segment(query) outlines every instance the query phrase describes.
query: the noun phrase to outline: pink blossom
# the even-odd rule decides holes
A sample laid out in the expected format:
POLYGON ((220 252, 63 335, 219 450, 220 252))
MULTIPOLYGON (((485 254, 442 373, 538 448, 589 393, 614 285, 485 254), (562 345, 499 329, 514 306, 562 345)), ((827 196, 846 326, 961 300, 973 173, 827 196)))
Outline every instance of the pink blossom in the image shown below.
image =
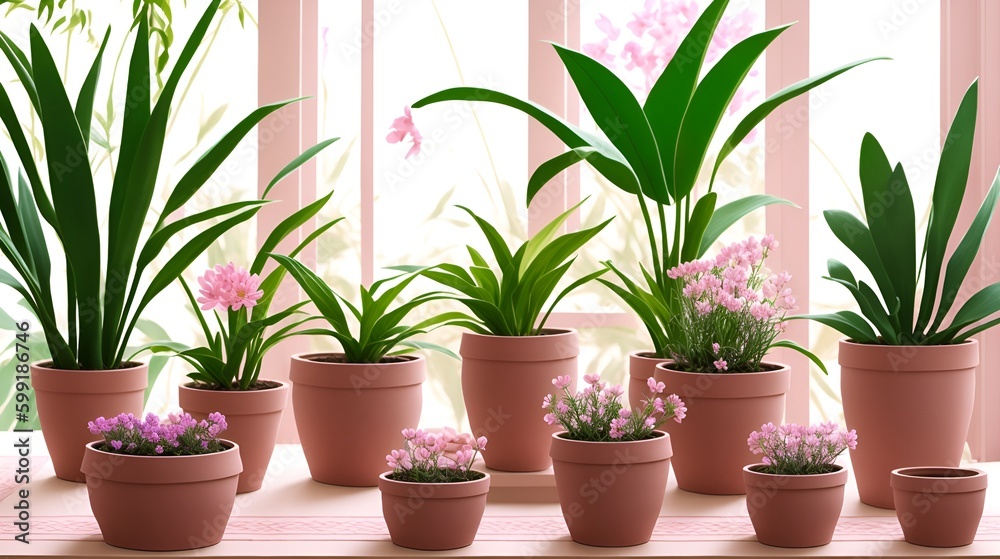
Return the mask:
POLYGON ((728 365, 727 361, 723 359, 713 361, 714 367, 719 371, 724 371, 728 369, 728 365))
POLYGON ((556 388, 561 389, 565 389, 569 387, 572 381, 571 377, 568 375, 561 375, 553 379, 552 383, 556 388))
POLYGON ((766 250, 771 251, 778 249, 778 243, 775 239, 774 234, 768 234, 761 240, 761 244, 766 250))
POLYGON ((599 374, 593 373, 595 374, 585 374, 584 379, 586 383, 591 385, 595 385, 599 383, 601 378, 599 374))
POLYGON ((553 399, 553 397, 550 393, 549 395, 546 395, 543 399, 542 407, 543 409, 547 409, 551 407, 553 399))
POLYGON ((259 290, 260 280, 258 274, 251 274, 244 268, 236 266, 231 262, 225 266, 217 265, 198 278, 201 296, 197 300, 201 305, 202 310, 210 310, 215 309, 224 310, 229 309, 237 311, 244 307, 250 308, 256 305, 257 301, 263 296, 263 291, 259 290))
POLYGON ((407 158, 419 154, 423 139, 421 134, 413 122, 410 107, 406 106, 404 109, 404 115, 396 118, 391 125, 392 129, 386 137, 386 141, 390 143, 399 143, 404 141, 407 135, 409 135, 413 144, 405 156, 407 158))
POLYGON ((720 344, 718 343, 713 343, 712 346, 713 353, 717 355, 719 353, 720 349, 720 344))
POLYGON ((665 384, 662 382, 657 382, 654 377, 649 377, 647 380, 647 386, 650 391, 655 394, 662 393, 665 389, 665 384))
POLYGON ((614 26, 610 19, 602 13, 599 18, 595 21, 596 26, 600 31, 604 32, 608 39, 612 41, 617 40, 620 34, 620 30, 614 26))
POLYGON ((549 413, 545 415, 543 419, 546 423, 550 425, 554 425, 557 423, 557 419, 554 413, 549 413))
POLYGON ((621 397, 624 393, 624 389, 622 385, 616 384, 617 385, 612 385, 607 388, 608 393, 613 397, 621 397))
POLYGON ((608 38, 604 38, 599 43, 589 43, 582 45, 582 52, 588 56, 606 65, 609 65, 614 62, 615 56, 608 52, 610 45, 608 38))

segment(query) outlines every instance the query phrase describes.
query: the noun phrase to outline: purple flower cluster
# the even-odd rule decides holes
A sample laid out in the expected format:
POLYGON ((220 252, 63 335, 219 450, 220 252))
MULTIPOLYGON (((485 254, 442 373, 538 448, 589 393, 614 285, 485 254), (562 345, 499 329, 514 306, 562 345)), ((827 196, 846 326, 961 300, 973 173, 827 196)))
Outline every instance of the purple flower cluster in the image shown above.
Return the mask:
POLYGON ((665 385, 651 377, 646 381, 651 394, 650 398, 641 402, 642 406, 633 410, 626 407, 620 402, 625 390, 621 385, 610 385, 602 380, 598 374, 586 374, 584 379, 588 387, 574 395, 568 390, 572 380, 568 375, 555 378, 552 382, 557 389, 563 390, 564 394, 560 399, 548 394, 543 400, 542 406, 547 412, 543 419, 550 425, 560 424, 567 432, 566 437, 575 440, 592 441, 641 440, 653 437, 653 431, 670 418, 679 423, 685 418, 687 409, 683 401, 675 394, 664 397, 657 396, 665 390, 665 385))
POLYGON ((765 466, 764 472, 781 475, 806 475, 833 472, 833 465, 837 457, 846 450, 857 448, 857 434, 855 430, 841 430, 836 422, 826 422, 806 427, 794 424, 786 424, 779 426, 769 423, 762 425, 761 430, 752 432, 748 438, 747 443, 752 453, 762 455, 761 461, 765 466))
POLYGON ((101 416, 87 424, 91 433, 104 436, 104 444, 102 450, 122 454, 149 456, 170 456, 203 454, 221 451, 225 449, 218 437, 227 427, 225 416, 216 412, 209 415, 207 420, 196 421, 190 414, 170 414, 165 422, 153 413, 146 414, 145 419, 136 418, 133 414, 123 414, 107 419, 101 416))

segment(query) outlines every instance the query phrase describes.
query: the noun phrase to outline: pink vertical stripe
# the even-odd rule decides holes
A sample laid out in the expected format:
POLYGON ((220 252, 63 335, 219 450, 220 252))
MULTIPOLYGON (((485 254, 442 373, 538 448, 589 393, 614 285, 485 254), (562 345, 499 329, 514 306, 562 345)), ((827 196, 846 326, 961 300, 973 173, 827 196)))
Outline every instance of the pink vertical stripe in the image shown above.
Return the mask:
MULTIPOLYGON (((772 206, 766 209, 767 230, 778 238, 782 249, 769 259, 772 269, 787 270, 793 278, 796 299, 804 306, 808 306, 810 278, 807 254, 809 250, 809 137, 808 116, 803 121, 801 114, 808 115, 808 95, 786 103, 767 119, 765 125, 765 181, 767 193, 789 199, 800 207, 772 206), (789 133, 778 128, 781 122, 802 123, 789 133)), ((765 11, 766 26, 770 28, 793 21, 799 22, 786 32, 768 49, 766 61, 766 91, 769 96, 788 85, 809 76, 809 3, 797 0, 767 0, 765 11)), ((793 371, 790 391, 787 396, 786 422, 809 423, 809 386, 810 362, 798 353, 787 350, 776 351, 774 358, 791 366, 793 371)), ((809 323, 805 321, 791 321, 785 336, 808 348, 809 342, 809 323)))
MULTIPOLYGON (((564 116, 566 112, 565 87, 566 79, 564 69, 558 56, 547 40, 563 45, 566 41, 566 29, 565 20, 566 8, 564 0, 532 0, 528 7, 529 46, 528 51, 528 96, 531 101, 538 103, 560 116, 564 116)), ((551 181, 537 194, 529 207, 529 234, 533 235, 545 225, 565 210, 565 172, 551 181)), ((534 171, 540 165, 565 150, 563 143, 543 126, 531 119, 528 126, 528 163, 529 173, 534 171)))
MULTIPOLYGON (((361 54, 361 117, 360 140, 361 162, 361 275, 363 284, 370 286, 374 279, 374 144, 374 37, 369 37, 362 45, 361 54)), ((374 12, 374 0, 362 0, 361 30, 363 34, 368 30, 375 29, 374 12)))
MULTIPOLYGON (((261 0, 259 7, 258 101, 261 105, 287 99, 316 94, 317 72, 317 33, 316 24, 317 0, 261 0)), ((258 193, 262 194, 271 178, 282 168, 316 140, 316 106, 314 100, 291 105, 265 119, 258 128, 258 193)), ((315 197, 315 165, 309 165, 283 180, 270 195, 271 199, 283 201, 265 206, 257 215, 257 243, 262 243, 279 222, 315 197)), ((271 350, 264 359, 261 377, 287 381, 290 355, 308 348, 308 342, 302 338, 286 340, 271 350)), ((301 299, 300 290, 291 282, 285 282, 274 299, 274 309, 283 309, 301 299)), ((297 442, 297 436, 290 401, 279 431, 279 442, 297 442)), ((279 252, 291 251, 308 232, 308 225, 291 235, 277 248, 279 252)))
MULTIPOLYGON (((565 30, 567 47, 574 50, 581 50, 581 0, 567 0, 565 30)), ((566 208, 571 207, 579 202, 581 198, 581 178, 582 166, 578 164, 568 169, 565 173, 565 192, 566 208)), ((565 95, 566 119, 573 124, 579 124, 580 98, 577 90, 567 75, 565 79, 565 95)), ((584 208, 571 215, 567 221, 567 231, 575 231, 580 229, 581 215, 588 210, 584 208)))
MULTIPOLYGON (((996 96, 1000 88, 1000 40, 994 31, 1000 22, 1000 4, 977 0, 965 2, 944 2, 941 6, 941 104, 940 109, 941 135, 943 140, 966 89, 975 77, 979 76, 979 105, 975 144, 966 197, 951 239, 950 249, 954 248, 971 223, 978 208, 990 187, 1000 161, 1000 114, 996 96)), ((1000 330, 995 328, 980 334, 980 365, 977 371, 977 390, 969 441, 972 457, 979 460, 1000 460, 1000 430, 995 429, 1000 420, 1000 382, 992 370, 1000 360, 1000 330)), ((994 224, 984 240, 983 246, 966 279, 966 290, 955 303, 956 308, 970 295, 985 286, 1000 281, 1000 232, 994 224)))

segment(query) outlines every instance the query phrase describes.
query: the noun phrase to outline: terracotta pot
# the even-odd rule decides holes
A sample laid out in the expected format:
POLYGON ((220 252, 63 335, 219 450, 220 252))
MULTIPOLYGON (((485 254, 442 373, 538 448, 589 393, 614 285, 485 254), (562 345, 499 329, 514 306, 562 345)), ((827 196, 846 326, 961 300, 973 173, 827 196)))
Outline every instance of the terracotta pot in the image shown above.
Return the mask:
POLYGON ((676 454, 672 462, 679 488, 696 493, 732 495, 743 494, 747 491, 743 478, 743 466, 758 461, 746 445, 748 435, 768 422, 782 423, 785 410, 785 395, 790 383, 790 368, 779 364, 764 364, 778 369, 754 373, 692 373, 672 370, 669 362, 657 365, 655 378, 666 385, 665 394, 677 393, 687 405, 687 417, 679 424, 670 420, 664 424, 664 430, 670 433, 676 454))
POLYGON ((890 472, 897 468, 915 466, 959 466, 971 421, 975 391, 975 370, 979 361, 978 341, 974 340, 961 344, 940 346, 889 346, 853 343, 842 339, 839 348, 842 398, 847 428, 857 430, 863 442, 850 452, 861 501, 872 506, 890 509, 894 507, 890 479, 890 472), (931 402, 948 413, 928 413, 913 402, 931 402))
POLYGON ((647 382, 648 378, 655 376, 656 364, 671 361, 665 358, 652 357, 653 351, 637 351, 629 354, 629 375, 628 398, 630 408, 634 408, 640 405, 641 401, 650 397, 647 382))
POLYGON ((494 470, 521 472, 546 470, 551 464, 548 454, 550 436, 558 430, 542 421, 544 414, 541 405, 545 396, 555 391, 551 379, 561 375, 569 375, 574 381, 569 388, 574 389, 577 375, 578 337, 576 330, 544 330, 543 335, 518 337, 490 336, 467 332, 463 334, 460 349, 462 360, 462 389, 472 431, 477 436, 486 436, 490 441, 483 454, 486 466, 494 470))
POLYGON ((106 543, 113 546, 144 551, 165 551, 194 549, 214 545, 222 539, 234 504, 238 477, 242 469, 238 446, 230 441, 223 441, 230 449, 221 452, 190 456, 133 456, 111 453, 96 449, 103 441, 86 444, 82 468, 85 474, 91 508, 106 543))
POLYGON ((312 478, 319 482, 343 486, 372 487, 377 486, 379 475, 386 470, 386 452, 402 445, 402 429, 417 425, 421 415, 422 399, 422 383, 425 378, 425 358, 421 356, 400 356, 399 361, 370 364, 358 364, 317 361, 316 359, 342 358, 342 354, 316 353, 292 355, 290 370, 293 407, 300 441, 312 478))
POLYGON ((974 541, 983 512, 986 498, 987 476, 984 471, 968 468, 934 467, 908 467, 891 471, 891 485, 893 492, 896 514, 907 542, 918 545, 934 547, 954 547, 968 545, 974 541))
POLYGON ((223 436, 239 445, 243 468, 236 493, 245 493, 258 490, 262 485, 277 437, 282 412, 286 405, 290 385, 277 381, 265 381, 279 384, 274 388, 247 391, 233 390, 207 390, 195 388, 192 382, 179 387, 179 403, 182 409, 198 420, 206 419, 211 412, 218 412, 224 414, 228 426, 223 436))
POLYGON ((490 476, 485 473, 483 478, 467 482, 445 483, 414 483, 391 480, 388 476, 393 472, 385 472, 378 477, 378 484, 381 494, 383 515, 393 543, 401 547, 432 551, 455 549, 471 545, 475 538, 485 509, 490 483, 490 476))
POLYGON ((848 474, 846 468, 836 465, 837 470, 829 473, 810 475, 776 475, 755 471, 764 464, 754 464, 743 467, 743 478, 745 483, 747 508, 759 542, 770 546, 798 548, 822 546, 831 542, 841 513, 848 474))
POLYGON ((562 437, 563 432, 553 435, 551 441, 551 454, 557 491, 563 515, 573 540, 582 544, 605 547, 622 547, 642 544, 650 539, 662 506, 672 452, 670 435, 655 430, 656 438, 639 441, 615 442, 594 442, 570 440, 562 437))
POLYGON ((93 440, 94 436, 87 427, 88 422, 100 417, 111 417, 123 413, 131 413, 141 417, 144 405, 144 394, 148 381, 148 365, 144 363, 126 363, 123 369, 94 371, 84 370, 67 370, 51 368, 52 361, 32 363, 30 367, 31 382, 43 434, 57 477, 66 481, 83 482, 84 476, 80 470, 85 445, 93 440))

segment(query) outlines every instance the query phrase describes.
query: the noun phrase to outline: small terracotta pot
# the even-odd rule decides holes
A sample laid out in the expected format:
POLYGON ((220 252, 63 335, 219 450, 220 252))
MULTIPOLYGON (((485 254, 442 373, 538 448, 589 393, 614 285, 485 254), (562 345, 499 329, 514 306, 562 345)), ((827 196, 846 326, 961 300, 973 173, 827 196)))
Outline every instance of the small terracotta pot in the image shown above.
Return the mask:
POLYGON ((713 374, 685 372, 669 369, 670 362, 657 365, 655 378, 666 385, 665 394, 677 393, 687 406, 687 417, 680 423, 669 421, 664 424, 664 430, 670 433, 676 454, 672 462, 679 488, 688 491, 705 494, 735 495, 746 493, 746 487, 743 478, 743 467, 758 460, 747 447, 746 441, 749 434, 769 422, 779 425, 783 420, 785 409, 785 395, 790 383, 790 368, 780 364, 763 364, 778 369, 753 373, 725 373, 713 374))
POLYGON ((388 478, 393 472, 385 472, 378 477, 378 484, 381 494, 383 515, 393 543, 399 546, 418 550, 437 551, 461 548, 473 544, 486 506, 491 477, 485 473, 483 478, 472 481, 451 483, 416 483, 397 481, 388 478))
POLYGON ((467 332, 463 334, 460 349, 462 360, 462 390, 473 434, 488 437, 489 444, 482 454, 487 467, 494 470, 520 472, 546 470, 551 464, 548 454, 550 436, 558 429, 543 422, 542 399, 553 392, 552 378, 567 374, 574 380, 569 389, 574 389, 577 375, 578 337, 576 330, 544 330, 541 336, 490 336, 467 332))
POLYGON ((656 365, 670 361, 670 359, 653 357, 653 351, 637 351, 629 354, 629 379, 628 394, 629 406, 633 409, 641 405, 641 401, 650 397, 649 389, 647 385, 648 378, 655 376, 656 365))
POLYGON ((144 405, 144 394, 148 381, 148 365, 144 363, 126 363, 123 369, 93 371, 87 370, 67 370, 51 368, 52 361, 34 363, 30 365, 31 382, 41 426, 56 475, 60 479, 76 482, 84 482, 84 476, 80 470, 85 445, 93 440, 94 436, 87 427, 87 423, 99 417, 109 418, 122 413, 130 413, 141 417, 144 405))
POLYGON ((954 547, 968 545, 974 541, 983 512, 986 498, 987 476, 984 471, 968 468, 934 467, 908 467, 891 471, 891 484, 896 512, 906 541, 913 544, 934 547, 954 547))
POLYGON ((831 542, 842 510, 848 473, 842 466, 836 465, 837 470, 829 473, 810 475, 776 475, 756 471, 764 464, 754 464, 743 467, 743 477, 745 482, 747 508, 759 542, 770 546, 797 548, 822 546, 831 542))
POLYGON ((582 544, 605 547, 622 547, 642 544, 650 539, 662 506, 672 452, 670 435, 655 430, 656 438, 638 441, 616 442, 599 442, 579 441, 562 438, 563 432, 553 435, 551 441, 551 454, 557 491, 563 515, 573 540, 582 544))
POLYGON ((237 493, 245 493, 258 490, 262 485, 276 441, 282 412, 286 405, 290 385, 277 381, 269 381, 280 385, 274 388, 247 391, 233 390, 208 390, 195 388, 193 382, 179 386, 179 403, 182 409, 197 420, 206 419, 211 412, 221 412, 226 418, 227 428, 223 435, 238 445, 243 465, 243 471, 240 475, 237 493))
POLYGON ((882 508, 893 509, 893 495, 890 485, 890 472, 897 468, 915 466, 959 466, 971 421, 975 392, 975 370, 979 361, 979 342, 974 339, 961 344, 937 346, 888 346, 841 341, 839 347, 842 398, 847 428, 858 430, 864 441, 849 452, 862 503, 882 508), (949 413, 929 414, 913 402, 931 402, 949 413))
POLYGON ((386 470, 386 452, 402 445, 402 429, 417 425, 421 415, 422 399, 422 384, 425 378, 425 358, 421 356, 404 356, 401 361, 364 364, 315 361, 322 358, 342 357, 342 353, 293 354, 290 367, 293 408, 301 444, 312 478, 319 482, 343 486, 372 487, 377 486, 379 475, 386 470))
POLYGON ((86 480, 91 508, 106 543, 112 546, 144 551, 163 551, 186 550, 210 546, 221 541, 234 505, 238 477, 242 469, 238 446, 230 441, 223 441, 230 448, 221 452, 190 456, 130 456, 97 450, 94 445, 103 445, 103 440, 86 444, 82 467, 86 480))

